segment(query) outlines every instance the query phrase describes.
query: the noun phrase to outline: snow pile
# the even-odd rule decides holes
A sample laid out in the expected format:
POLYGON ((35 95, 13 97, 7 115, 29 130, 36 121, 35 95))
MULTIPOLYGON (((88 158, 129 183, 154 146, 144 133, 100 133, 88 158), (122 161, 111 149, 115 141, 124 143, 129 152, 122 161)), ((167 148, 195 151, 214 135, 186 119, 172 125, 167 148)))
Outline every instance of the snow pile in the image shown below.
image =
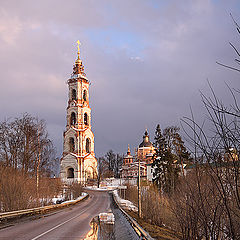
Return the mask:
POLYGON ((108 178, 107 180, 106 178, 104 182, 109 186, 111 186, 115 187, 121 185, 122 179, 112 178, 108 178))
POLYGON ((84 188, 87 190, 93 190, 104 191, 108 191, 107 187, 99 187, 99 188, 96 186, 88 186, 84 188))
POLYGON ((102 186, 98 188, 97 186, 89 186, 85 187, 86 190, 90 190, 105 191, 110 191, 114 190, 118 188, 118 186, 102 186))
POLYGON ((81 200, 83 198, 88 194, 84 192, 80 195, 82 196, 80 196, 76 199, 72 200, 64 201, 64 197, 60 196, 62 197, 56 197, 52 199, 52 203, 55 204, 59 204, 73 202, 77 200, 81 200))
POLYGON ((131 201, 123 199, 119 197, 118 192, 117 190, 114 190, 113 193, 115 197, 116 200, 122 208, 130 210, 137 212, 138 210, 138 209, 131 201))
POLYGON ((60 196, 58 197, 56 197, 52 198, 52 203, 54 204, 58 204, 63 202, 64 201, 64 197, 60 196))
POLYGON ((81 194, 82 195, 77 198, 77 199, 65 201, 62 203, 67 203, 77 201, 75 200, 80 200, 86 196, 88 194, 84 192, 81 194))
POLYGON ((107 191, 111 191, 117 189, 122 183, 122 179, 109 178, 102 180, 99 188, 96 186, 88 186, 84 188, 90 190, 107 191))
POLYGON ((110 224, 114 224, 115 218, 113 213, 111 212, 107 212, 109 213, 100 213, 99 216, 100 221, 110 224))

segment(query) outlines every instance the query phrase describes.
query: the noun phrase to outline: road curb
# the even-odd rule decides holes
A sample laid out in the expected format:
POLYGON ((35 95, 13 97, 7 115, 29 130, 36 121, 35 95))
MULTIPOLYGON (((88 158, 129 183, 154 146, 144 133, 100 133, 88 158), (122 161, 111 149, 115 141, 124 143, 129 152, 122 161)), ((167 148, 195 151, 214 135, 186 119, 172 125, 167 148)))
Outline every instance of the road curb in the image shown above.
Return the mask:
POLYGON ((140 239, 147 240, 153 240, 155 239, 151 237, 148 232, 145 231, 131 216, 124 211, 117 201, 113 192, 112 190, 112 193, 113 199, 115 203, 120 210, 125 216, 134 230, 136 232, 140 239))
POLYGON ((21 210, 9 212, 0 213, 0 222, 3 220, 7 219, 12 218, 20 217, 26 215, 31 215, 40 214, 54 209, 63 208, 68 206, 73 205, 88 198, 89 196, 89 194, 86 195, 82 198, 71 202, 61 203, 63 204, 50 205, 42 207, 21 210))

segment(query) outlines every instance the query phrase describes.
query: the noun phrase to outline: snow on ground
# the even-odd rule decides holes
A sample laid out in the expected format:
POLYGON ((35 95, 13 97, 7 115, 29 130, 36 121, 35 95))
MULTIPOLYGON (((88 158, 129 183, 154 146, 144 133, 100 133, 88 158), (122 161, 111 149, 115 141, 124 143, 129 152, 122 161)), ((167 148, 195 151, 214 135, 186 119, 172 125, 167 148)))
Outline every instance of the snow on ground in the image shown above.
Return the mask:
POLYGON ((100 186, 99 188, 96 186, 88 186, 83 189, 90 190, 104 191, 108 191, 113 190, 118 188, 118 186, 100 186))
POLYGON ((64 197, 55 197, 53 198, 52 199, 52 203, 55 204, 59 203, 64 201, 64 197))
POLYGON ((115 197, 116 200, 122 208, 123 208, 137 212, 138 210, 138 209, 131 201, 120 198, 119 194, 118 196, 118 191, 116 190, 114 190, 113 193, 115 197))
POLYGON ((82 196, 80 196, 76 199, 72 200, 64 201, 64 197, 60 196, 62 197, 56 197, 52 199, 52 203, 54 204, 61 203, 59 204, 73 202, 77 200, 81 200, 83 198, 88 194, 84 192, 80 195, 82 196))
POLYGON ((118 186, 122 184, 122 179, 108 178, 106 180, 105 178, 102 182, 102 184, 106 184, 108 186, 118 186))
POLYGON ((96 186, 89 186, 85 187, 85 189, 92 190, 105 191, 109 191, 117 189, 120 185, 122 185, 123 182, 122 179, 108 178, 109 179, 104 179, 101 183, 99 188, 96 186))
POLYGON ((125 181, 123 179, 107 178, 109 179, 104 179, 101 183, 99 188, 96 186, 88 186, 84 188, 89 190, 106 191, 113 191, 113 193, 117 202, 121 205, 120 206, 124 208, 130 210, 135 211, 139 210, 137 208, 131 201, 120 198, 118 194, 118 190, 117 190, 119 186, 122 186, 125 181))
POLYGON ((77 200, 81 200, 83 198, 88 194, 84 192, 81 194, 82 195, 77 198, 77 199, 65 201, 61 203, 66 203, 73 202, 77 200))
POLYGON ((91 190, 104 191, 108 191, 107 187, 99 187, 99 188, 96 186, 88 186, 83 188, 87 190, 91 190))

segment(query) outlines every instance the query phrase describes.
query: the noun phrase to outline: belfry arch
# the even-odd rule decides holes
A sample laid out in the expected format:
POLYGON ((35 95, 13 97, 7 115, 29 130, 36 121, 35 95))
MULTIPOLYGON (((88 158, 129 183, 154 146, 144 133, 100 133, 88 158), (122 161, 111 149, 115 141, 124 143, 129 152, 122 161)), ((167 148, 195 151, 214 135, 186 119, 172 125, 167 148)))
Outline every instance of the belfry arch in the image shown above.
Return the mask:
POLYGON ((87 101, 87 91, 85 89, 83 92, 83 100, 86 101, 87 101))
POLYGON ((91 142, 90 138, 87 138, 86 141, 86 151, 87 153, 91 153, 91 142))
POLYGON ((89 118, 87 113, 84 113, 84 124, 88 126, 89 124, 89 118))
POLYGON ((75 142, 73 137, 70 137, 69 140, 69 148, 70 152, 74 152, 75 150, 75 142))
POLYGON ((74 178, 74 169, 72 168, 68 168, 67 171, 67 178, 69 179, 74 178))
POLYGON ((75 125, 76 123, 76 116, 75 112, 72 112, 70 118, 70 125, 75 125))
POLYGON ((72 89, 72 100, 77 100, 77 94, 75 89, 72 89))

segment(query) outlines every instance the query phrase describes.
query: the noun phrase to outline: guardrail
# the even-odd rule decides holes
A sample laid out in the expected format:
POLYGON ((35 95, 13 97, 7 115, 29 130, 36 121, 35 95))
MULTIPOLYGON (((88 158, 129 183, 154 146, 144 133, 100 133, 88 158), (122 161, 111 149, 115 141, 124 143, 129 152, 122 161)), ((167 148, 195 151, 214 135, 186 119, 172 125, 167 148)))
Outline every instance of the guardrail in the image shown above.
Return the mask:
POLYGON ((150 234, 146 232, 132 217, 124 211, 117 201, 113 192, 113 197, 114 201, 123 214, 124 214, 135 231, 139 237, 140 239, 149 240, 155 240, 149 235, 150 234))
POLYGON ((47 211, 53 209, 58 208, 62 208, 71 205, 73 205, 89 197, 89 194, 83 196, 83 198, 73 201, 59 204, 46 206, 42 207, 35 208, 22 210, 15 211, 9 212, 0 213, 0 221, 4 219, 10 218, 17 217, 30 214, 39 214, 47 211))

